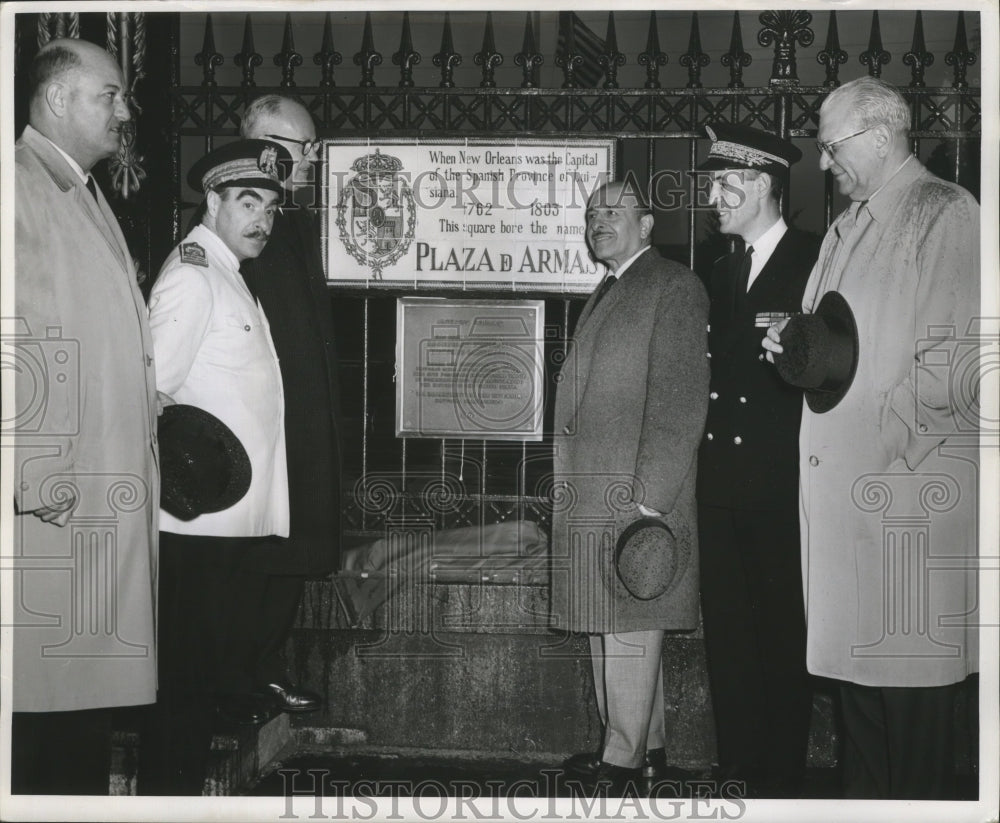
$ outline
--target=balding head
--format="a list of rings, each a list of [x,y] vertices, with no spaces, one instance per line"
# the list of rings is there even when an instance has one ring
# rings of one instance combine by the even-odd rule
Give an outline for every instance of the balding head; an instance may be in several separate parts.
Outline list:
[[[40,48],[29,69],[30,124],[77,161],[85,173],[101,159],[116,153],[119,147],[121,125],[132,118],[124,98],[124,82],[118,65],[107,51],[90,42],[73,39],[56,39]]]
[[[240,127],[241,136],[248,139],[264,139],[275,140],[287,148],[293,159],[291,172],[286,179],[286,188],[308,181],[311,163],[316,159],[316,147],[308,145],[309,152],[305,151],[307,144],[315,144],[316,130],[311,116],[304,106],[290,97],[271,94],[257,98],[248,105]]]
[[[817,138],[821,148],[820,169],[831,172],[841,193],[856,201],[867,200],[891,178],[911,153],[907,130],[910,119],[910,111],[905,99],[894,87],[876,78],[864,77],[844,84],[829,95],[820,108],[820,120]]]

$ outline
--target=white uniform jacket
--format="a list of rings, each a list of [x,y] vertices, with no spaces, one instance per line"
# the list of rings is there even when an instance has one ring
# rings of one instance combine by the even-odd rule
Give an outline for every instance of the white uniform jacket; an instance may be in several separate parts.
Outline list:
[[[284,430],[284,403],[280,370],[265,316],[240,276],[238,259],[215,233],[200,224],[173,250],[162,267],[149,299],[149,318],[157,361],[157,389],[178,403],[194,405],[218,417],[236,434],[246,450],[252,467],[252,480],[247,494],[230,508],[183,521],[161,511],[161,529],[172,533],[211,536],[243,537],[275,535],[285,537],[289,534],[289,505]]]

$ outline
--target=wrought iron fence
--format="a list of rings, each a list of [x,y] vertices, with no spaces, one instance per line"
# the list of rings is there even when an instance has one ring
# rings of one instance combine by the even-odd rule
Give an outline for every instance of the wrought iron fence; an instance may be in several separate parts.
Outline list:
[[[690,14],[687,50],[672,56],[661,50],[657,12],[648,12],[648,35],[642,52],[626,54],[618,48],[616,14],[609,11],[604,41],[582,31],[573,13],[560,13],[558,53],[544,55],[537,41],[533,13],[524,14],[522,49],[512,55],[497,51],[493,12],[483,14],[481,43],[471,57],[478,70],[478,85],[457,85],[455,74],[470,52],[459,53],[448,12],[441,19],[440,48],[430,59],[439,76],[436,85],[416,85],[413,71],[424,59],[413,47],[410,13],[399,15],[400,39],[389,68],[374,41],[371,14],[365,14],[360,46],[349,64],[336,48],[332,15],[326,14],[318,51],[309,56],[295,50],[293,13],[285,17],[281,49],[270,58],[282,77],[277,85],[257,86],[257,72],[266,59],[255,48],[253,15],[245,16],[241,49],[231,60],[240,73],[239,85],[220,85],[215,76],[227,59],[216,49],[212,15],[205,15],[201,49],[193,58],[202,75],[199,84],[182,84],[178,28],[173,29],[170,110],[171,165],[176,188],[173,201],[173,238],[178,241],[182,228],[182,168],[195,158],[182,156],[196,137],[198,157],[218,139],[235,137],[245,104],[261,93],[280,91],[296,96],[314,115],[321,137],[347,133],[448,137],[497,135],[613,137],[643,147],[636,162],[649,174],[656,168],[658,147],[671,143],[682,146],[687,170],[695,167],[705,124],[739,121],[791,138],[815,137],[820,105],[852,57],[841,47],[836,11],[816,16],[806,10],[760,12],[755,43],[774,52],[767,85],[746,86],[742,77],[752,58],[745,48],[739,14],[734,12],[728,51],[714,58],[729,72],[725,86],[703,86],[703,72],[714,56],[703,51],[698,13]],[[347,422],[344,507],[348,533],[363,534],[383,529],[386,518],[421,517],[444,527],[499,522],[515,516],[548,521],[552,441],[512,446],[482,441],[396,439],[393,430],[395,297],[399,292],[365,293],[337,290],[333,303],[341,353],[340,373]],[[903,91],[912,109],[912,144],[918,154],[924,141],[941,141],[932,156],[938,173],[978,190],[980,94],[966,79],[978,57],[969,46],[964,12],[954,13],[954,45],[943,57],[953,76],[950,86],[927,86],[924,75],[937,59],[925,46],[923,14],[915,13],[910,48],[901,57],[911,76]],[[549,359],[556,362],[580,301],[553,295],[547,301]],[[878,12],[871,12],[868,47],[854,57],[871,76],[880,76],[893,57],[884,47]],[[697,266],[696,212],[691,209],[686,218],[686,244],[676,255]],[[803,85],[797,76],[799,59],[816,60],[826,76],[818,85]],[[496,70],[510,58],[521,73],[519,86],[498,86]],[[642,83],[622,87],[619,72],[629,59],[645,72]],[[560,87],[539,85],[540,67],[551,59],[562,75]],[[824,228],[833,219],[833,185],[827,174],[823,196]],[[823,47],[807,54],[816,37],[813,24],[826,23]],[[670,60],[680,67],[677,85],[667,85],[664,75]],[[688,195],[693,203],[695,182],[692,176]]]

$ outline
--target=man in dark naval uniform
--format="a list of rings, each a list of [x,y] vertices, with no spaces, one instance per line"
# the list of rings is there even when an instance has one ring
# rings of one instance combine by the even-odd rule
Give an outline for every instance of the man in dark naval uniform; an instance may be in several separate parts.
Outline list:
[[[702,606],[709,675],[716,723],[720,779],[745,781],[750,796],[794,797],[800,790],[805,764],[812,699],[805,664],[805,632],[798,516],[798,435],[803,395],[782,382],[762,358],[761,339],[774,320],[800,311],[804,287],[819,250],[819,238],[785,225],[779,201],[792,165],[802,153],[789,142],[749,127],[720,125],[707,128],[713,145],[701,169],[712,174],[711,204],[718,210],[721,232],[740,238],[735,251],[716,260],[707,285],[710,297],[709,340],[711,375],[709,411],[699,455],[697,496],[698,500]]]
[[[257,676],[259,688],[274,699],[278,708],[287,711],[309,711],[319,707],[319,696],[298,687],[289,675],[283,653],[303,592],[305,578],[326,575],[339,567],[340,535],[340,451],[338,439],[339,407],[333,325],[321,253],[318,214],[312,203],[313,188],[309,183],[311,167],[319,152],[315,126],[307,110],[295,100],[277,95],[265,95],[249,104],[240,125],[243,138],[274,140],[289,150],[294,161],[286,183],[286,200],[275,217],[271,237],[261,256],[244,262],[240,270],[249,289],[258,299],[266,315],[280,364],[285,401],[285,423],[290,513],[290,534],[281,551],[261,560],[271,573],[269,591],[270,618],[260,623],[270,629],[261,639]]]

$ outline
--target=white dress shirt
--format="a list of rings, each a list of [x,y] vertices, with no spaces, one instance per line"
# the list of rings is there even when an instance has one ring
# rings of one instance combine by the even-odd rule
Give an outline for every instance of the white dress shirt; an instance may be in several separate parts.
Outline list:
[[[252,477],[248,493],[230,508],[183,521],[161,511],[160,529],[179,534],[238,537],[289,534],[289,505],[284,430],[284,404],[280,368],[264,313],[249,292],[239,272],[239,261],[225,243],[207,227],[199,225],[174,249],[163,266],[149,298],[149,317],[156,358],[157,389],[178,403],[194,405],[220,418],[238,437],[250,458]],[[204,249],[204,265],[198,265],[199,255],[182,252],[191,243]]]
[[[765,266],[788,228],[782,216],[777,221],[755,241],[751,244],[754,250],[751,260],[751,266],[748,277],[747,292],[751,288],[752,284]]]
[[[620,266],[613,274],[616,278],[620,278],[634,261],[648,249],[651,247],[650,244],[646,244],[622,264]]]

